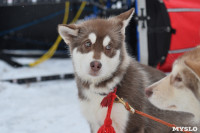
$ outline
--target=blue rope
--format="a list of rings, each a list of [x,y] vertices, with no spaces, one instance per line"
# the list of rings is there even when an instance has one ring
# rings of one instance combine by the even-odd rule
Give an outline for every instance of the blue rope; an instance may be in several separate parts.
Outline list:
[[[44,21],[46,21],[55,17],[59,15],[64,13],[65,12],[64,8],[63,10],[61,10],[57,12],[54,13],[42,18],[35,20],[32,22],[27,23],[17,27],[9,29],[10,30],[5,30],[0,32],[0,36],[3,36],[9,33],[18,31],[29,27],[40,23]],[[83,10],[92,11],[94,10],[90,8],[86,8]],[[80,7],[74,7],[78,9]]]
[[[19,37],[21,38],[17,37],[14,36],[9,39],[14,40],[16,40],[14,41],[25,43],[29,43],[39,45],[43,45],[52,46],[53,42],[48,43],[41,41],[31,39],[27,38],[23,38]]]
[[[64,13],[65,10],[61,10],[57,12],[42,18],[35,20],[32,22],[30,22],[20,26],[7,30],[6,30],[0,32],[0,36],[3,36],[9,33],[18,31],[34,25],[35,25],[44,21],[46,21],[55,17],[59,15]]]

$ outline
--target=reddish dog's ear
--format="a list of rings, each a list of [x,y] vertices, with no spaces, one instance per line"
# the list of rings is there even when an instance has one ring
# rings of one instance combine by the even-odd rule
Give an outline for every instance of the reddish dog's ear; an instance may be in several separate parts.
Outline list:
[[[79,28],[74,24],[70,24],[68,25],[64,24],[60,24],[59,26],[58,24],[58,31],[60,35],[66,43],[66,44],[70,45],[72,41],[73,37],[79,36],[78,35]]]
[[[200,60],[199,60],[196,62],[190,60],[186,60],[185,63],[198,77],[199,80],[200,78]]]
[[[120,27],[123,31],[124,33],[125,31],[126,26],[130,23],[129,22],[131,19],[135,11],[134,7],[133,9],[132,7],[131,9],[125,12],[120,14],[120,15],[113,17],[112,17],[108,19],[114,21],[119,27],[121,24],[121,27]]]
[[[132,7],[131,9],[125,12],[120,14],[121,15],[116,16],[117,18],[125,23],[125,26],[127,26],[135,11],[134,7],[133,9]]]

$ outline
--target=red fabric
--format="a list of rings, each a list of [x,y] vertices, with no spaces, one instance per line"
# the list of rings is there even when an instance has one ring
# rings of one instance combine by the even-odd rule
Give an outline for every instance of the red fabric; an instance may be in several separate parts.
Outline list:
[[[172,65],[175,59],[176,59],[181,55],[184,53],[179,53],[177,54],[168,54],[165,62],[163,65],[158,64],[157,69],[161,70],[165,72],[171,72],[172,68]]]
[[[200,45],[200,12],[191,11],[189,12],[169,12],[170,21],[172,28],[176,30],[176,34],[172,34],[170,46],[170,50],[177,50],[191,48],[195,47],[198,45]],[[200,0],[164,0],[165,6],[166,4],[167,9],[187,8],[200,9]],[[174,54],[168,54],[168,55],[164,64],[158,66],[159,69],[164,71],[167,72],[171,71],[171,68],[174,61],[177,57],[183,54],[184,53],[178,53]]]
[[[104,123],[99,129],[97,133],[116,133],[113,127],[112,126],[112,121],[110,117],[112,109],[113,103],[116,97],[116,92],[117,88],[114,89],[114,92],[109,93],[102,101],[101,104],[102,107],[108,107],[106,118],[105,117]]]
[[[199,2],[199,0],[163,0],[165,4],[166,7],[169,8],[199,8],[200,7]]]

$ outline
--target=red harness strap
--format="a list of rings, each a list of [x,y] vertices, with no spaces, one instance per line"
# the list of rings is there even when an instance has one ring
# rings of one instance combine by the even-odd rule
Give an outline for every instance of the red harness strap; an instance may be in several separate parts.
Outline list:
[[[116,95],[117,87],[115,87],[114,92],[109,93],[102,101],[101,104],[102,107],[108,107],[106,118],[105,117],[104,123],[99,129],[97,133],[116,133],[113,127],[112,126],[112,121],[110,117],[112,109],[113,103],[116,97],[121,100],[123,99],[121,99]],[[160,123],[169,127],[176,127],[176,125],[168,123],[162,120],[147,114],[137,110],[135,110],[135,114],[136,113],[140,115],[148,118]],[[126,102],[123,101],[125,108],[132,113],[131,110],[132,107]],[[186,133],[190,133],[192,132],[186,131],[182,131]]]
[[[113,127],[112,126],[112,121],[110,117],[112,109],[113,103],[116,97],[116,93],[117,89],[116,87],[114,90],[115,91],[110,93],[105,97],[104,98],[101,103],[102,108],[103,107],[108,107],[106,118],[105,117],[104,123],[99,129],[97,133],[116,133]]]

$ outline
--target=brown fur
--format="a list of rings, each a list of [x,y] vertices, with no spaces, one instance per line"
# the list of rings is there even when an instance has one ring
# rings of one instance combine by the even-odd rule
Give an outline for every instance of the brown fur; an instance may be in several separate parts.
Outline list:
[[[95,52],[95,54],[99,54],[100,52],[104,52],[107,56],[112,57],[116,54],[115,53],[114,49],[119,49],[121,46],[122,38],[122,34],[120,34],[121,27],[119,26],[113,25],[111,20],[108,24],[108,21],[104,19],[93,19],[95,20],[90,20],[85,23],[81,24],[81,26],[79,26],[79,36],[73,39],[75,40],[72,41],[71,48],[72,50],[81,44],[81,47],[78,47],[78,51],[79,51],[82,53],[86,53],[92,50],[96,51]],[[94,45],[91,46],[91,48],[87,49],[83,46],[84,42],[88,40],[87,37],[87,35],[91,33],[92,30],[98,37]],[[112,50],[111,48],[111,52],[107,52],[101,44],[103,39],[106,35],[108,35],[112,38],[112,42],[110,43]],[[101,25],[103,26],[100,26]],[[110,30],[111,29],[113,30]]]
[[[87,53],[92,50],[94,53],[94,58],[97,59],[101,58],[100,55],[101,52],[105,53],[105,55],[111,58],[116,54],[116,50],[120,50],[120,62],[117,67],[117,71],[114,72],[111,77],[103,80],[97,84],[95,84],[95,89],[106,87],[107,84],[112,83],[115,77],[120,77],[121,81],[115,84],[118,86],[117,93],[118,96],[124,98],[128,102],[136,109],[165,120],[170,121],[176,124],[178,119],[180,121],[179,115],[177,113],[162,111],[156,108],[148,102],[144,95],[144,88],[153,83],[164,77],[166,75],[161,72],[153,68],[140,64],[136,61],[134,59],[130,60],[130,64],[125,67],[124,64],[127,57],[126,47],[124,42],[125,40],[123,25],[124,25],[123,20],[128,19],[133,10],[132,9],[114,18],[109,18],[108,20],[102,19],[98,19],[90,20],[79,25],[64,25],[78,31],[78,35],[76,37],[72,36],[68,36],[70,43],[70,47],[71,53],[75,47],[78,51],[82,53]],[[168,128],[157,123],[140,116],[136,114],[130,114],[125,133],[166,133],[170,132],[171,128]],[[83,89],[89,89],[91,84],[90,82],[82,81],[81,77],[80,77],[75,73],[76,80],[78,89],[78,95],[81,100],[89,100],[83,93]],[[96,42],[90,47],[85,47],[84,43],[88,41],[88,35],[91,31],[95,33],[97,37]],[[112,38],[110,44],[112,50],[108,51],[102,46],[102,39],[107,35]],[[108,89],[114,89],[112,88],[105,88]],[[114,104],[119,104],[118,102]]]
[[[183,61],[193,72],[195,72],[193,73],[187,69],[184,69],[182,73],[185,75],[183,77],[185,78],[184,83],[189,89],[191,89],[197,98],[198,99],[200,100],[200,94],[198,92],[198,86],[199,88],[198,84],[200,81],[199,82],[200,76],[200,48],[199,46],[194,49],[194,50],[187,52],[176,60],[179,61]],[[197,78],[194,74],[195,73],[198,76]]]
[[[199,81],[195,75],[190,71],[188,69],[184,69],[183,72],[184,77],[183,75],[184,79],[185,78],[183,82],[186,87],[187,85],[187,88],[191,90],[194,94],[196,97],[196,98],[200,100],[200,95],[198,91],[199,91],[199,86],[198,85]]]
[[[187,67],[189,67],[196,73],[199,78],[200,78],[200,68],[199,70],[200,66],[200,60],[195,61],[187,60],[186,59],[185,64],[189,66]],[[199,54],[199,56],[200,56],[200,55]]]
[[[200,78],[200,68],[199,70],[200,63],[200,46],[196,47],[194,50],[187,52],[177,59],[177,61],[184,61],[187,66],[188,64],[188,68],[189,66]]]
[[[186,124],[181,122],[182,121],[183,121],[186,116],[190,117],[190,115],[185,113],[180,113],[169,111],[164,111],[160,110],[152,105],[148,102],[144,95],[144,88],[153,83],[166,76],[165,75],[165,74],[151,67],[146,66],[142,65],[135,61],[132,61],[129,67],[127,68],[126,73],[118,88],[117,95],[119,95],[119,97],[122,97],[128,102],[136,109],[144,112],[151,115],[166,121],[172,123],[179,125],[180,124],[181,125]],[[145,118],[140,116],[140,115],[135,114],[129,116],[130,119],[127,126],[127,130],[126,133],[133,133],[142,132],[142,130],[141,126],[144,127],[145,133],[167,133],[171,132],[171,128],[165,126],[161,124]],[[149,82],[148,85],[145,80],[144,75],[140,73],[141,69],[146,72]]]

